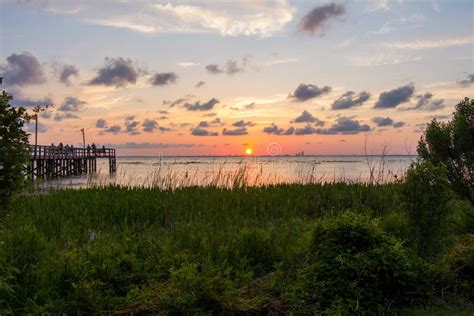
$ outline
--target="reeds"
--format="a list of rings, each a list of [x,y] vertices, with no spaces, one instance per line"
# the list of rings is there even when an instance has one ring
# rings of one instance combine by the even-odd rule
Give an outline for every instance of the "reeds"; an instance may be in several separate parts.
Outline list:
[[[344,169],[336,171],[338,162],[334,162],[333,172],[329,172],[327,165],[323,169],[323,165],[328,163],[317,158],[300,161],[286,161],[282,158],[275,162],[253,159],[228,160],[224,159],[217,159],[213,161],[204,161],[198,165],[181,160],[161,159],[147,163],[136,163],[133,168],[127,168],[129,162],[123,163],[118,161],[118,172],[114,175],[102,174],[100,169],[97,175],[88,176],[85,187],[93,188],[104,187],[110,185],[125,187],[148,188],[158,188],[164,190],[174,190],[181,187],[191,187],[195,186],[228,188],[229,189],[246,187],[296,183],[301,184],[328,183],[344,182],[349,183],[365,183],[380,184],[393,182],[402,179],[406,167],[400,160],[400,165],[396,170],[393,162],[390,168],[387,167],[387,159],[388,149],[384,148],[381,156],[366,155],[367,172],[360,171],[359,175],[355,177],[352,170],[349,178]]]

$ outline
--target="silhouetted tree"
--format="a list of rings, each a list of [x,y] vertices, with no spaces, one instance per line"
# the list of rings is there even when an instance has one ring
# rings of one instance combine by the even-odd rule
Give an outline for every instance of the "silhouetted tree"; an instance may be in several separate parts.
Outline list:
[[[10,201],[13,194],[18,190],[22,188],[25,182],[25,166],[28,162],[28,134],[22,129],[24,125],[30,118],[24,107],[13,107],[8,103],[13,99],[11,95],[3,91],[0,97],[0,218],[6,215],[8,211]]]
[[[467,199],[474,204],[473,184],[474,182],[474,99],[464,98],[456,107],[452,121],[445,123],[434,120],[428,124],[427,128],[418,145],[418,155],[421,160],[428,161],[435,165],[441,165],[445,167],[447,172],[447,177],[453,188],[463,199]]]

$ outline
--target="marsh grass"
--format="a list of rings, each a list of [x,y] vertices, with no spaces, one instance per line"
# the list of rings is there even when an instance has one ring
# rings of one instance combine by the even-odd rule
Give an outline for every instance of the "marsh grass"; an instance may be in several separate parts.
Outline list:
[[[45,194],[22,198],[16,202],[15,211],[8,219],[8,227],[0,232],[2,276],[0,280],[0,300],[3,309],[17,313],[28,312],[125,312],[144,312],[155,310],[180,312],[213,311],[263,311],[279,303],[278,298],[284,293],[288,275],[295,275],[297,268],[306,264],[309,237],[316,220],[334,218],[349,210],[377,218],[398,209],[398,184],[377,185],[336,183],[332,184],[299,184],[251,187],[242,185],[246,181],[242,170],[232,180],[228,179],[233,188],[229,189],[216,186],[178,188],[163,190],[155,188],[142,189],[113,186],[74,190],[60,190]]]
[[[325,161],[279,162],[259,162],[258,157],[250,158],[244,158],[234,162],[222,161],[200,163],[206,167],[198,167],[193,163],[186,163],[176,160],[169,160],[165,161],[161,159],[144,164],[140,162],[141,171],[136,173],[134,169],[128,169],[129,162],[119,162],[118,172],[113,175],[103,175],[99,169],[98,174],[93,174],[88,176],[85,187],[96,188],[112,185],[124,187],[147,188],[158,188],[164,190],[172,190],[182,187],[191,187],[195,186],[228,188],[228,189],[245,187],[275,185],[280,184],[298,184],[333,183],[338,182],[379,184],[396,182],[403,179],[404,167],[400,165],[400,173],[386,168],[385,155],[379,156],[369,156],[365,158],[367,162],[367,172],[360,171],[359,176],[346,177],[345,169],[339,170],[336,174],[336,169],[332,172],[328,172],[327,167],[324,171],[319,167]],[[273,168],[288,169],[282,172]]]

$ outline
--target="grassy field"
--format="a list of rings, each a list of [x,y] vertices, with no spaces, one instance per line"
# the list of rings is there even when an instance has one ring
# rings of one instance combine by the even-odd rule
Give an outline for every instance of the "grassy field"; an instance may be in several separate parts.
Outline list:
[[[379,286],[404,289],[410,284],[426,283],[417,293],[405,292],[389,293],[374,303],[379,311],[402,312],[408,307],[414,316],[425,306],[438,307],[450,310],[472,306],[462,293],[469,284],[460,284],[445,258],[464,233],[462,213],[455,206],[450,216],[449,233],[443,241],[444,247],[436,258],[424,259],[417,257],[411,247],[412,233],[403,206],[402,184],[368,185],[367,184],[335,184],[281,185],[265,187],[225,189],[212,187],[201,188],[193,187],[174,190],[132,189],[113,187],[58,191],[18,199],[0,232],[0,311],[18,313],[77,313],[220,312],[296,312],[319,311],[331,313],[370,310],[374,307],[361,299],[366,295],[355,290],[373,287],[373,279],[387,278]],[[342,293],[353,291],[355,299],[334,293],[340,301],[315,302],[314,292],[327,299],[328,288],[335,277],[329,271],[344,263],[346,252],[328,257],[334,246],[349,244],[364,234],[372,237],[363,240],[365,249],[354,256],[364,255],[365,267],[354,270],[359,261],[354,261],[342,271],[357,280],[372,280],[365,283],[350,283],[339,289]],[[313,277],[319,282],[317,289],[306,281]],[[398,278],[401,274],[408,281],[400,286]],[[326,253],[314,255],[327,247]],[[386,266],[388,273],[379,271]],[[399,301],[395,296],[408,298]],[[328,236],[323,241],[317,236]],[[342,214],[345,219],[337,223]]]

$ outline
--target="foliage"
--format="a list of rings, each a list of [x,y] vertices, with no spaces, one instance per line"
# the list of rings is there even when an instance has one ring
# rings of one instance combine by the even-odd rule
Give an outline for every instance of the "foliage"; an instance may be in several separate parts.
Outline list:
[[[25,178],[24,170],[25,166],[28,162],[28,153],[27,149],[28,141],[28,134],[22,128],[29,118],[25,109],[21,107],[17,108],[13,107],[8,103],[12,100],[12,96],[3,91],[0,97],[0,219],[4,216],[9,208],[8,204],[13,194],[23,186]]]
[[[344,313],[352,314],[356,313],[389,311],[428,297],[429,293],[429,283],[419,263],[410,256],[400,243],[385,235],[382,230],[364,216],[349,213],[343,215],[336,220],[319,222],[314,231],[310,250],[308,266],[299,271],[298,277],[292,290],[289,294],[291,305],[295,312],[305,314],[318,312],[339,314]]]
[[[443,239],[447,232],[449,211],[449,202],[452,196],[449,183],[445,176],[445,168],[442,166],[435,166],[429,162],[418,162],[412,164],[407,172],[406,179],[403,190],[405,210],[408,216],[409,226],[411,233],[410,237],[418,254],[426,258],[432,258],[438,254],[443,243]]]
[[[114,187],[74,190],[60,190],[14,200],[14,211],[7,219],[5,229],[0,230],[0,314],[29,314],[192,313],[289,313],[291,293],[301,281],[297,276],[314,261],[315,227],[334,220],[349,211],[363,215],[363,219],[355,218],[381,244],[370,251],[361,251],[360,260],[368,260],[368,271],[358,265],[357,272],[373,271],[375,262],[388,271],[393,268],[403,273],[400,280],[410,281],[408,272],[424,269],[425,265],[412,259],[398,242],[380,233],[366,217],[380,222],[389,233],[405,240],[409,238],[408,221],[402,207],[402,184],[373,185],[334,183],[336,184],[286,185],[225,189],[213,187],[191,187],[174,190],[137,189]],[[426,270],[427,276],[406,297],[414,300],[431,279],[431,270]],[[385,303],[405,305],[406,301],[388,298]],[[385,274],[376,287],[389,280],[389,274]],[[344,283],[338,289],[348,286],[347,291],[354,290],[352,284]],[[388,310],[398,306],[382,305],[381,309]],[[375,281],[362,274],[366,283]],[[406,260],[406,271],[399,267]],[[334,309],[348,306],[334,304]],[[368,306],[360,300],[358,306]],[[388,287],[380,295],[387,295]]]
[[[470,299],[474,298],[474,234],[468,234],[456,243],[453,246],[444,258],[444,262],[448,265],[449,269],[453,272],[457,280],[456,284],[459,289],[466,294],[471,296]]]
[[[474,203],[474,143],[474,99],[464,98],[456,107],[452,121],[445,123],[434,120],[428,125],[424,135],[420,140],[418,146],[418,155],[421,160],[428,161],[437,166],[441,165],[446,167],[448,178],[454,189],[462,198],[467,199],[472,203]]]
[[[284,276],[293,275],[294,267],[304,264],[314,220],[336,217],[350,209],[376,218],[398,208],[401,184],[392,184],[380,186],[340,183],[327,185],[286,185],[232,189],[190,187],[176,190],[107,188],[56,191],[15,201],[15,210],[8,219],[8,229],[0,232],[0,266],[5,268],[5,276],[0,278],[6,291],[12,289],[5,305],[0,307],[15,313],[101,313],[105,311],[148,312],[158,311],[179,312],[247,312],[279,310],[285,307],[281,297],[286,289]]]

